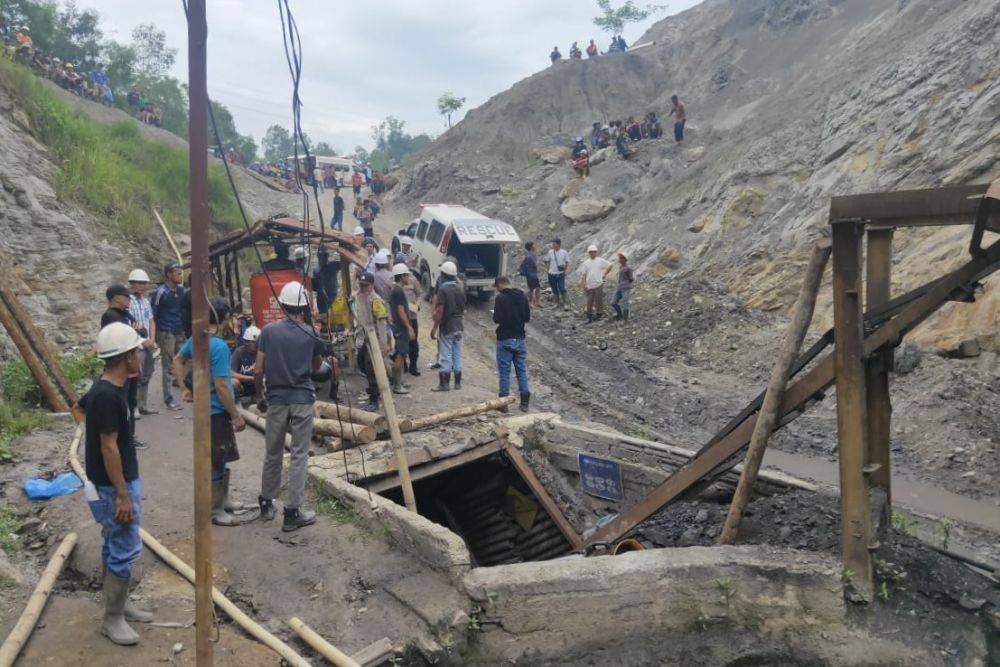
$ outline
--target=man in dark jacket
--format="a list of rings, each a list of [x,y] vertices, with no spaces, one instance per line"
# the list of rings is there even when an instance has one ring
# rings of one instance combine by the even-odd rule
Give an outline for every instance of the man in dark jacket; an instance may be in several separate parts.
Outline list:
[[[513,287],[506,276],[500,276],[494,281],[497,292],[494,305],[493,320],[497,325],[496,357],[499,377],[499,397],[509,396],[510,386],[510,371],[512,363],[517,377],[520,397],[520,409],[524,412],[528,411],[530,396],[526,359],[527,351],[525,336],[525,324],[530,321],[530,308],[527,298],[521,290]]]

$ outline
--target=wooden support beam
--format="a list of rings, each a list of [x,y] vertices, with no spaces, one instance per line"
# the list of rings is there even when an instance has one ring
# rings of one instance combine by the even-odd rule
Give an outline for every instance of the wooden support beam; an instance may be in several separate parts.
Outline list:
[[[346,421],[374,427],[379,432],[384,431],[388,428],[387,421],[384,415],[334,403],[317,402],[314,406],[317,416],[329,419]],[[403,424],[409,425],[411,420],[404,418],[400,418],[400,428],[404,431],[408,429]]]
[[[377,435],[375,427],[336,419],[325,419],[315,418],[314,423],[314,432],[321,435],[331,435],[345,441],[362,444],[373,442]]]
[[[865,368],[867,389],[868,447],[865,463],[879,465],[869,478],[870,483],[884,491],[886,499],[884,506],[887,514],[891,512],[891,471],[890,452],[891,406],[889,373],[893,366],[894,358],[894,348],[887,348],[875,353],[866,360]],[[885,305],[891,298],[891,265],[893,230],[869,230],[867,236],[866,309]],[[887,516],[882,516],[879,525],[888,525]]]
[[[535,474],[533,470],[516,447],[504,441],[506,445],[502,451],[526,483],[533,494],[570,544],[574,551],[579,551],[583,549],[584,541],[565,517],[558,505],[550,495],[545,487]]]
[[[861,224],[852,222],[833,223],[833,298],[835,329],[834,361],[837,390],[837,412],[840,478],[842,560],[848,581],[862,598],[871,601],[874,588],[870,551],[871,535],[868,488],[864,473],[868,423],[867,416],[861,284]]]
[[[8,308],[4,300],[0,299],[0,322],[4,327],[24,360],[41,391],[44,399],[54,412],[67,412],[70,408],[61,394],[52,382],[44,365],[36,353],[20,326],[15,316]]]
[[[517,399],[513,395],[490,400],[480,403],[446,411],[425,417],[412,419],[408,431],[415,431],[457,419],[499,409],[514,403]]]
[[[793,364],[798,354],[812,320],[818,291],[831,251],[830,240],[824,239],[817,243],[813,250],[800,293],[792,312],[791,322],[777,361],[773,369],[760,412],[753,431],[743,469],[719,540],[719,544],[731,544],[735,542],[744,512],[750,501],[768,441],[776,426],[783,396]]]
[[[287,623],[302,640],[336,667],[360,667],[359,663],[330,643],[303,622],[297,617],[291,617]]]

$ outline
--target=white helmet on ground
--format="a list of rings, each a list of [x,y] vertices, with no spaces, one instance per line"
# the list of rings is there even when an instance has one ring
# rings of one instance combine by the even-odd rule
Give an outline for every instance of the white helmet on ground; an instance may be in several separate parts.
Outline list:
[[[278,301],[285,306],[294,307],[303,307],[308,305],[307,293],[303,284],[297,281],[290,281],[283,286],[278,297]]]
[[[457,276],[457,268],[454,262],[447,261],[442,263],[440,267],[441,273],[450,276]]]
[[[409,274],[410,270],[408,266],[404,263],[398,263],[394,265],[392,270],[393,276],[397,276]]]
[[[252,325],[245,330],[243,335],[243,339],[248,342],[253,342],[257,341],[262,331],[257,327]]]
[[[102,359],[106,359],[118,356],[140,347],[142,340],[137,332],[130,326],[120,322],[113,322],[100,330],[97,339],[97,356]]]
[[[376,252],[374,260],[376,265],[388,265],[390,262],[389,254],[387,250],[383,249],[381,249]]]
[[[135,269],[131,271],[128,277],[128,282],[142,282],[146,283],[150,282],[149,276],[144,270],[140,269]]]
[[[598,252],[598,248],[596,245],[592,244],[588,247],[587,251],[588,253],[593,252]]]

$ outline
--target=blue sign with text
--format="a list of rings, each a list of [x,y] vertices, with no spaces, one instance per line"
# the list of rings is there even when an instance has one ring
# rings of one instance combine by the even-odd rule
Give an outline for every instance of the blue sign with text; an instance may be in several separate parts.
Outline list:
[[[583,453],[578,453],[578,462],[581,480],[581,488],[585,493],[610,500],[620,501],[624,499],[624,495],[620,465],[614,461],[603,459]]]

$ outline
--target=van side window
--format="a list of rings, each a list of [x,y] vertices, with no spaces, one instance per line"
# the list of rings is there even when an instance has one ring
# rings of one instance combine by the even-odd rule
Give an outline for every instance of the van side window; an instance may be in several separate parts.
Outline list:
[[[445,226],[436,220],[432,220],[429,232],[427,236],[427,242],[436,246],[440,241],[445,231]]]
[[[416,239],[423,241],[428,228],[428,222],[421,220],[419,223],[416,234]]]

